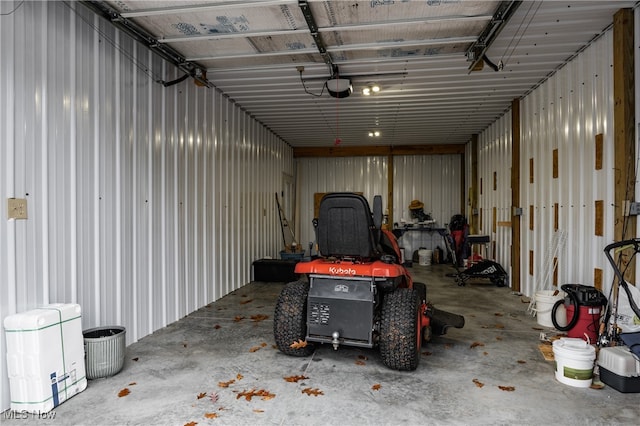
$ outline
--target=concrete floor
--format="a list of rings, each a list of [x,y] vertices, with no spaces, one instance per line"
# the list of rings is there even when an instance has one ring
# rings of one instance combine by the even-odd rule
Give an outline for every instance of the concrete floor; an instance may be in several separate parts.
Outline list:
[[[309,358],[287,357],[274,348],[272,321],[275,301],[283,284],[254,282],[128,347],[124,369],[112,378],[90,380],[87,389],[54,409],[55,419],[33,418],[21,419],[19,424],[114,425],[256,424],[260,425],[367,424],[536,424],[640,424],[639,394],[623,394],[609,387],[602,389],[578,388],[559,383],[554,377],[554,362],[545,361],[538,348],[541,327],[527,312],[528,304],[508,288],[498,288],[487,282],[476,281],[459,288],[448,275],[454,268],[445,264],[409,268],[415,280],[427,283],[429,298],[438,308],[465,315],[467,325],[462,329],[453,329],[423,346],[420,366],[414,372],[396,372],[383,367],[377,350],[342,347],[337,352],[327,345],[320,346]],[[284,377],[306,376],[298,382],[287,382]],[[257,395],[249,399],[241,394],[252,391]],[[117,396],[125,387],[130,393],[124,397]],[[18,423],[3,416],[3,424]]]

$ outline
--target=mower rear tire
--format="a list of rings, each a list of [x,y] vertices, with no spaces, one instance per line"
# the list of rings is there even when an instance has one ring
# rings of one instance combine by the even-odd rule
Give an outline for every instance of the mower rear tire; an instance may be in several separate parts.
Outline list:
[[[307,300],[309,289],[309,282],[299,280],[285,285],[280,294],[276,303],[274,321],[274,336],[276,344],[279,350],[287,355],[302,357],[311,355],[314,350],[314,346],[309,343],[302,347],[293,344],[304,342],[306,338],[306,330]]]
[[[399,288],[392,292],[385,294],[382,307],[380,331],[380,349],[382,361],[387,367],[397,370],[415,370],[419,364],[420,356],[421,339],[419,333],[419,307],[418,294],[414,289],[404,288]]]

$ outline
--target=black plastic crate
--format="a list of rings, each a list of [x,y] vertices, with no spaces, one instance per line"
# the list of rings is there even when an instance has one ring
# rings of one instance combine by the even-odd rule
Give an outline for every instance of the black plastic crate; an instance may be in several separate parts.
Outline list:
[[[607,385],[623,393],[640,393],[640,377],[629,377],[621,376],[610,371],[600,366],[599,371],[600,380]]]
[[[294,271],[298,260],[288,259],[260,259],[253,262],[254,281],[271,282],[290,282],[298,280],[298,275]]]

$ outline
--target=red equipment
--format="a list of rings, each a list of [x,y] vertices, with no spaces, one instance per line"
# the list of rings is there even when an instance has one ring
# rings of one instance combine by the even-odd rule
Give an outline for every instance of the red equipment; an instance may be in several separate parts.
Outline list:
[[[288,284],[283,289],[276,304],[274,320],[274,335],[277,346],[285,354],[296,356],[308,356],[314,351],[314,343],[331,343],[336,350],[342,345],[365,347],[379,346],[383,363],[392,369],[413,370],[418,366],[422,341],[430,338],[432,334],[445,334],[449,326],[460,328],[464,325],[464,317],[436,309],[426,301],[426,284],[414,282],[404,266],[399,263],[400,251],[395,237],[391,232],[381,229],[382,217],[382,205],[380,195],[374,198],[373,216],[367,201],[363,196],[351,193],[331,193],[322,198],[318,219],[314,220],[319,251],[323,257],[297,263],[295,272],[302,275],[302,279]]]

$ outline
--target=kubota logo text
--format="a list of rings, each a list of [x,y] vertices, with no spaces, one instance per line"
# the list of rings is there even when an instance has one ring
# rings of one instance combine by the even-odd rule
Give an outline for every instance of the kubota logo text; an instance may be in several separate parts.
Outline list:
[[[329,269],[329,273],[333,275],[355,275],[357,270],[349,268],[334,267],[330,267]]]

